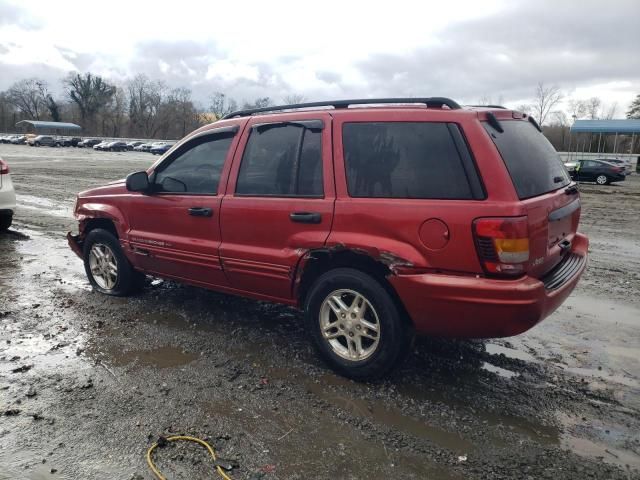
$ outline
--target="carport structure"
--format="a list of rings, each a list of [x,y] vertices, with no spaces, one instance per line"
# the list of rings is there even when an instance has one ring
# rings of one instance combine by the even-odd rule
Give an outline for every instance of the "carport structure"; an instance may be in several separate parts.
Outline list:
[[[588,153],[603,154],[611,154],[617,156],[634,154],[636,139],[640,137],[640,119],[616,119],[614,120],[576,120],[570,130],[570,140],[569,157],[573,151],[575,155]],[[608,149],[608,138],[614,137],[612,149]],[[572,148],[574,144],[573,139],[575,135],[575,150]],[[594,139],[597,138],[597,145]]]
[[[72,123],[62,122],[42,121],[24,120],[16,123],[16,127],[25,133],[29,134],[44,135],[75,135],[80,134],[82,128],[78,125]]]

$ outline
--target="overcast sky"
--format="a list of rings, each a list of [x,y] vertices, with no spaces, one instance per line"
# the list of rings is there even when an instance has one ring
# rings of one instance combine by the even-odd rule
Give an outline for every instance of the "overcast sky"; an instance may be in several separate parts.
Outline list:
[[[140,72],[173,86],[187,86],[204,106],[211,92],[222,91],[240,101],[268,95],[279,103],[286,94],[303,94],[307,100],[391,96],[448,96],[465,103],[474,103],[484,96],[514,107],[529,100],[538,81],[560,86],[568,95],[578,98],[600,96],[606,104],[619,103],[618,116],[623,115],[634,96],[640,93],[640,0],[578,1],[561,0],[509,1],[496,0],[431,2],[423,1],[307,1],[247,0],[232,2],[183,0],[169,3],[113,0],[99,3],[76,0],[0,0],[0,91],[22,78],[36,76],[46,79],[54,90],[61,90],[60,78],[70,71],[91,71],[119,83]]]

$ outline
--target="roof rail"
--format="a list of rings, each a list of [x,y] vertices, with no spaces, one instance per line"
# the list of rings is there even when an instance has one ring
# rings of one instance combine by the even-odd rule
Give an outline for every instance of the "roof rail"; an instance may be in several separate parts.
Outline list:
[[[332,107],[335,109],[343,109],[353,105],[380,104],[424,104],[428,107],[435,108],[440,108],[445,106],[451,109],[460,109],[461,107],[457,102],[445,97],[431,97],[427,98],[391,98],[341,100],[303,103],[286,105],[274,106],[242,110],[232,112],[222,117],[224,119],[247,116],[258,113],[318,107]]]
[[[506,107],[501,105],[496,105],[490,104],[488,105],[468,105],[469,107],[482,108],[491,108],[506,109]]]

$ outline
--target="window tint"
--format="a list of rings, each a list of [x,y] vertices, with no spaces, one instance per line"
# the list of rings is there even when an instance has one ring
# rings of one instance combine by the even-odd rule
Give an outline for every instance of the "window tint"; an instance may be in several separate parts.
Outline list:
[[[296,125],[274,124],[273,125],[259,126],[253,128],[243,155],[237,182],[236,193],[240,195],[273,196],[319,196],[323,195],[322,174],[321,131],[313,130]]]
[[[184,146],[184,150],[176,152],[177,156],[166,166],[162,165],[156,173],[154,182],[158,191],[162,192],[216,194],[222,170],[227,153],[233,139],[233,135],[209,135],[195,140]]]
[[[500,133],[487,124],[483,125],[496,145],[506,165],[520,200],[540,195],[568,185],[570,181],[569,176],[556,151],[546,138],[529,121],[513,120],[501,120],[500,124],[505,132]]]
[[[349,194],[354,197],[419,198],[446,199],[469,199],[473,197],[459,153],[446,123],[414,122],[386,122],[384,123],[346,123],[343,128],[343,144]]]

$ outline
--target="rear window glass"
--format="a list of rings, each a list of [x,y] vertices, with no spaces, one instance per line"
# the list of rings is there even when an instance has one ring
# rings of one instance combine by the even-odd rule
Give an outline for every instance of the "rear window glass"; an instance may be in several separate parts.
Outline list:
[[[426,122],[376,122],[374,123],[346,123],[343,128],[343,145],[348,187],[350,197],[412,198],[423,199],[469,199],[473,197],[459,153],[446,123]]]
[[[506,165],[520,200],[544,194],[570,184],[570,178],[556,151],[547,139],[529,121],[513,120],[501,121],[500,124],[505,131],[501,134],[486,122],[484,126],[498,149]]]

